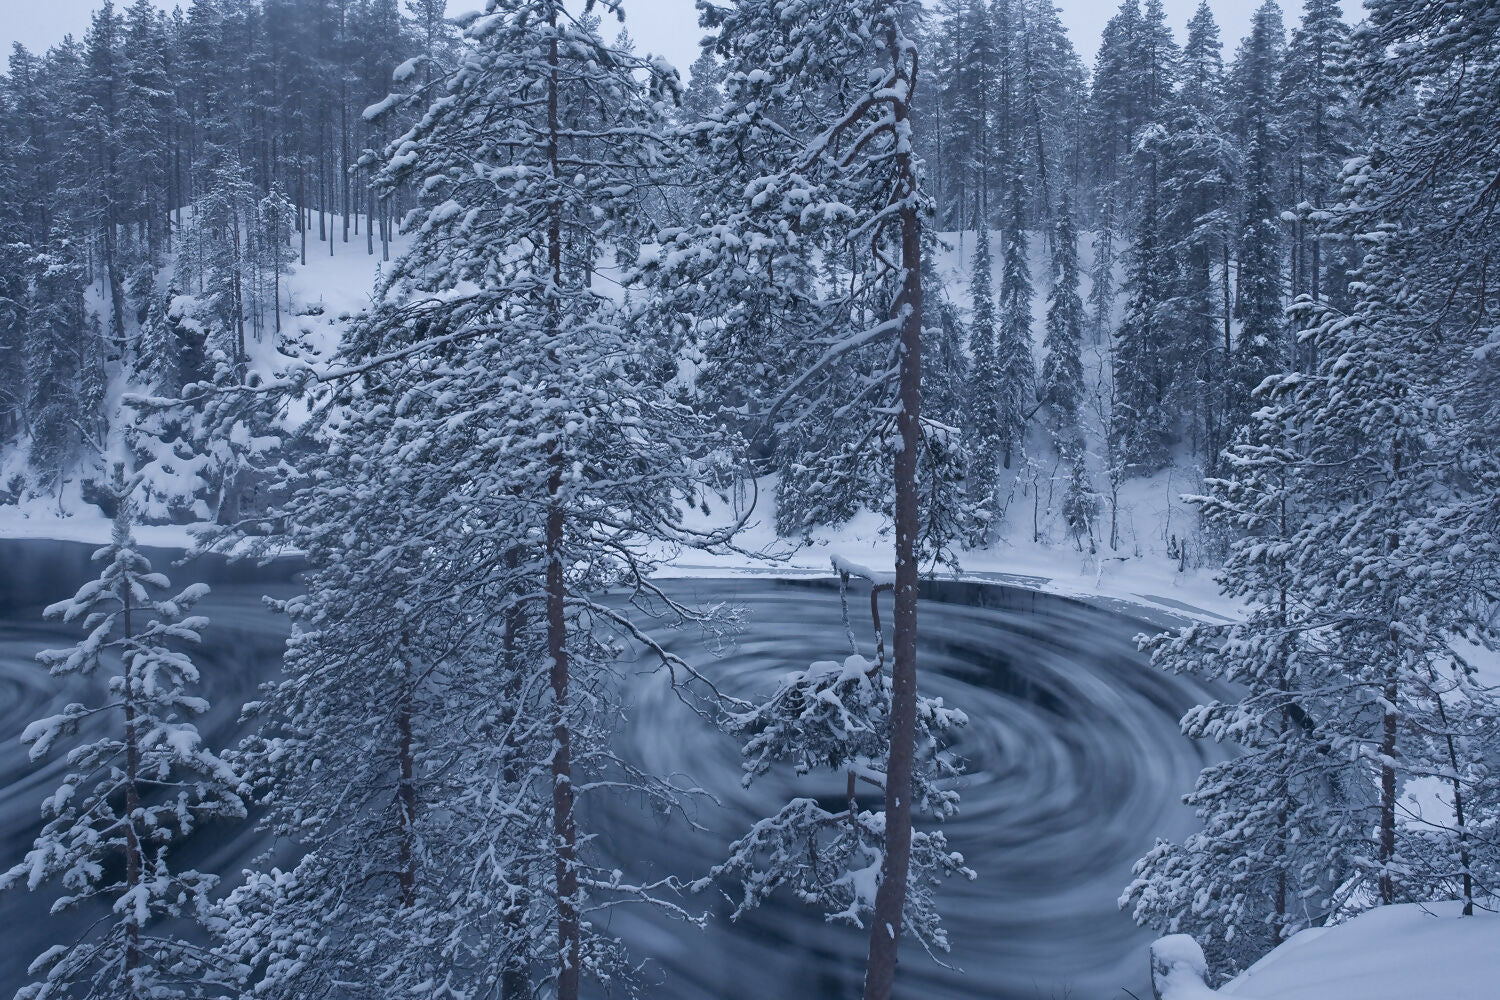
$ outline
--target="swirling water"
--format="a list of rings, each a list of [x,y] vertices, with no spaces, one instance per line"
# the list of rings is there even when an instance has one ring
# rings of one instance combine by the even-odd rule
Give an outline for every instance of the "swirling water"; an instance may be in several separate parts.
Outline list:
[[[904,950],[898,992],[903,998],[1100,999],[1147,995],[1144,945],[1150,940],[1114,904],[1134,861],[1158,836],[1181,837],[1193,821],[1179,799],[1211,752],[1182,739],[1175,725],[1183,710],[1208,694],[1189,679],[1160,674],[1144,662],[1131,641],[1143,623],[1116,612],[1011,587],[935,583],[921,606],[919,659],[924,693],[965,709],[971,720],[954,745],[966,763],[962,810],[946,832],[980,878],[947,883],[940,898],[953,947],[940,964],[910,945]],[[686,711],[643,655],[631,677],[619,740],[622,753],[659,773],[683,774],[715,794],[690,810],[700,829],[654,815],[628,800],[601,805],[591,819],[612,862],[633,878],[702,875],[747,826],[791,795],[841,795],[842,777],[775,775],[742,789],[735,745]],[[616,909],[608,919],[646,965],[651,995],[666,998],[857,997],[866,938],[858,929],[829,925],[791,900],[778,900],[733,925],[723,887],[681,902],[715,916],[704,931],[638,910]],[[41,606],[71,593],[89,575],[88,546],[31,541],[0,544],[0,866],[18,862],[40,826],[38,803],[62,776],[59,761],[31,766],[17,737],[26,723],[78,698],[34,663],[37,649],[74,642],[74,628],[41,620]],[[737,694],[766,693],[782,672],[847,653],[836,590],[825,583],[738,579],[674,581],[673,595],[691,602],[726,602],[741,610],[747,626],[734,642],[711,649],[693,629],[660,632],[663,644],[700,664],[724,689]],[[257,572],[202,564],[173,574],[177,584],[196,574],[214,585],[202,609],[212,622],[199,658],[215,708],[202,727],[209,742],[223,746],[238,737],[237,709],[277,668],[285,623],[262,606],[261,595],[292,590],[288,566]],[[0,998],[22,984],[29,959],[62,936],[61,919],[45,917],[48,894],[15,890],[0,897]],[[179,850],[179,860],[232,877],[264,844],[249,825],[207,827]],[[866,601],[862,593],[850,596],[861,652],[872,652]]]

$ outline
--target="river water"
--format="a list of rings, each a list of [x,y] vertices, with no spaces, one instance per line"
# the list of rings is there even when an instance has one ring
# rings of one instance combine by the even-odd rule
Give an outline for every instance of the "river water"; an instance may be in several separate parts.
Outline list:
[[[1183,710],[1209,695],[1190,679],[1155,672],[1134,649],[1132,636],[1155,625],[1112,610],[1002,585],[934,584],[921,605],[919,662],[924,692],[964,709],[971,719],[955,746],[966,762],[961,813],[945,830],[980,878],[949,883],[940,898],[953,949],[940,966],[911,944],[904,948],[897,995],[907,999],[988,998],[999,1000],[1120,1000],[1148,996],[1145,947],[1151,938],[1114,905],[1133,863],[1159,836],[1181,838],[1194,821],[1178,800],[1212,752],[1181,738],[1175,725]],[[732,925],[723,895],[711,892],[687,902],[716,916],[705,931],[623,909],[614,911],[612,928],[647,965],[653,998],[857,998],[866,939],[858,930],[830,926],[793,902],[773,904]],[[624,711],[620,751],[660,773],[684,773],[716,794],[720,805],[701,804],[695,816],[706,833],[666,824],[625,802],[591,817],[616,865],[636,878],[700,874],[718,860],[730,840],[791,795],[840,795],[841,777],[772,777],[742,790],[735,745],[691,716],[644,664]],[[38,803],[62,778],[59,760],[31,766],[17,737],[27,723],[79,698],[34,663],[36,650],[76,642],[77,628],[41,620],[41,609],[90,578],[89,546],[47,541],[0,541],[0,867],[18,862],[40,827]],[[836,589],[820,581],[674,580],[673,595],[689,601],[728,601],[744,609],[748,627],[730,647],[710,650],[689,630],[662,632],[662,641],[735,693],[767,693],[783,672],[847,653]],[[286,624],[262,606],[261,597],[293,592],[291,565],[258,570],[206,562],[173,571],[168,553],[148,553],[180,586],[197,577],[214,588],[199,610],[212,620],[198,658],[214,709],[200,725],[210,745],[224,746],[238,737],[237,709],[277,668]],[[0,896],[0,998],[22,985],[30,958],[62,937],[59,918],[46,918],[47,895],[21,889]],[[250,824],[209,826],[178,851],[177,860],[233,877],[263,845]],[[851,601],[863,653],[871,655],[866,599]]]

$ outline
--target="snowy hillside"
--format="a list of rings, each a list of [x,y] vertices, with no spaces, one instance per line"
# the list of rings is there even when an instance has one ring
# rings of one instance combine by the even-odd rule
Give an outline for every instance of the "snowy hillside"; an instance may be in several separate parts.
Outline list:
[[[1491,1000],[1500,984],[1500,957],[1495,946],[1500,939],[1500,916],[1482,912],[1466,919],[1460,916],[1461,903],[1401,904],[1374,909],[1337,926],[1303,930],[1218,990],[1207,989],[1201,977],[1201,953],[1184,938],[1164,938],[1153,951],[1164,971],[1158,979],[1161,1000],[1213,1000],[1216,996],[1250,1000]]]

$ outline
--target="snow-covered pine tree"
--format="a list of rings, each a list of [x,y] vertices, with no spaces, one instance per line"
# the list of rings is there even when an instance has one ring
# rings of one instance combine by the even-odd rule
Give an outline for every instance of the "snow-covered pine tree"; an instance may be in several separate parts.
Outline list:
[[[101,264],[110,310],[109,333],[116,355],[123,352],[126,340],[124,278],[127,268],[126,254],[120,244],[123,183],[120,159],[126,68],[121,45],[122,21],[111,0],[105,0],[94,14],[83,44],[83,67],[72,102],[70,128],[65,138],[74,170],[70,180],[81,227],[92,239]]]
[[[972,502],[976,504],[984,534],[978,541],[986,541],[993,526],[998,523],[1002,506],[998,491],[1000,465],[1004,451],[1004,421],[1001,362],[998,341],[998,319],[993,288],[993,257],[990,231],[987,225],[979,230],[972,261],[969,289],[972,306],[969,337],[969,350],[972,360],[968,383],[966,433],[970,461],[965,485]]]
[[[1117,263],[1116,247],[1117,217],[1116,185],[1112,182],[1106,185],[1100,197],[1097,226],[1093,238],[1093,264],[1090,270],[1090,289],[1088,297],[1090,340],[1095,343],[1105,342],[1113,335],[1116,288],[1115,270]]]
[[[1199,902],[1228,921],[1241,884],[1264,870],[1287,880],[1287,911],[1301,920],[1385,903],[1453,898],[1471,913],[1476,898],[1494,892],[1496,715],[1492,692],[1475,681],[1471,650],[1500,646],[1492,614],[1500,551],[1495,544],[1497,457],[1493,444],[1493,332],[1482,319],[1496,308],[1495,291],[1471,263],[1494,252],[1497,152],[1466,125],[1496,115],[1496,13],[1411,0],[1380,0],[1362,34],[1361,95],[1372,116],[1389,124],[1368,154],[1349,164],[1326,237],[1358,242],[1366,253],[1351,282],[1348,310],[1304,296],[1294,311],[1314,342],[1315,372],[1274,375],[1255,398],[1258,439],[1238,452],[1229,489],[1271,512],[1258,518],[1270,540],[1249,536],[1235,548],[1225,585],[1259,595],[1253,615],[1219,650],[1243,666],[1271,665],[1265,703],[1286,707],[1270,715],[1265,749],[1299,748],[1306,760],[1291,770],[1256,748],[1256,712],[1224,715],[1224,734],[1251,745],[1246,774],[1200,787],[1200,803],[1229,824],[1211,824],[1205,849],[1252,835],[1278,860],[1313,844],[1301,893],[1284,862],[1232,871],[1251,852],[1231,850],[1215,862],[1161,847],[1142,864],[1148,878],[1131,889],[1146,915],[1191,920]],[[1293,776],[1322,775],[1296,808],[1284,797]],[[1293,820],[1305,825],[1287,850],[1278,831]],[[1298,895],[1318,904],[1298,915],[1291,907]],[[1279,799],[1287,805],[1268,817],[1260,810]],[[1289,930],[1273,910],[1269,928]],[[1292,516],[1280,524],[1283,496]],[[1166,651],[1183,640],[1157,640]]]
[[[545,798],[537,793],[549,774],[550,720],[539,700],[535,661],[518,670],[515,652],[528,648],[518,632],[516,596],[494,587],[470,593],[483,609],[419,588],[444,570],[423,557],[432,520],[412,505],[408,471],[379,461],[392,397],[381,391],[387,406],[370,405],[329,427],[330,452],[307,473],[340,478],[321,489],[313,477],[294,498],[302,513],[290,538],[305,548],[312,566],[305,595],[279,607],[294,620],[283,676],[250,709],[262,727],[240,752],[266,812],[265,827],[304,851],[293,868],[253,873],[217,907],[218,953],[241,972],[240,987],[253,995],[289,999],[311,995],[394,998],[415,995],[437,983],[456,995],[497,994],[509,1000],[533,994],[529,960],[551,934],[544,914],[529,908],[533,874],[552,859]]]
[[[1055,445],[1081,438],[1080,409],[1083,395],[1082,338],[1085,321],[1084,306],[1079,294],[1080,274],[1076,232],[1070,199],[1065,192],[1058,208],[1052,243],[1051,273],[1052,287],[1049,297],[1044,340],[1045,356],[1041,376],[1040,397],[1050,408],[1050,427]]]
[[[1243,182],[1246,190],[1244,223],[1238,243],[1235,315],[1241,324],[1229,365],[1229,384],[1225,418],[1232,427],[1249,421],[1253,391],[1267,375],[1280,370],[1291,353],[1287,348],[1284,316],[1283,233],[1274,216],[1272,161],[1268,135],[1258,130],[1246,151]]]
[[[1242,147],[1242,219],[1238,239],[1235,314],[1241,325],[1233,354],[1229,358],[1229,387],[1225,418],[1231,428],[1249,422],[1252,390],[1268,375],[1281,370],[1288,356],[1284,319],[1284,236],[1276,209],[1277,166],[1284,140],[1277,126],[1275,101],[1285,46],[1281,12],[1275,3],[1269,0],[1255,12],[1251,32],[1237,54],[1233,77],[1240,104],[1238,115],[1239,140]]]
[[[205,316],[211,323],[212,345],[228,354],[236,371],[243,374],[247,361],[245,326],[251,297],[247,287],[252,279],[248,241],[253,232],[256,207],[252,189],[239,162],[227,150],[216,150],[214,163],[208,178],[208,190],[197,204],[193,222],[196,239],[192,245],[202,254],[193,264],[198,269],[204,293]]]
[[[125,239],[137,238],[137,244],[130,248],[131,259],[154,270],[171,239],[166,219],[170,206],[168,191],[173,84],[167,70],[172,46],[160,8],[148,0],[134,0],[123,16],[122,34],[123,78],[121,90],[121,126],[118,137],[118,168],[122,183],[121,228]]]
[[[290,240],[296,225],[295,208],[278,185],[273,184],[269,193],[257,203],[254,217],[253,256],[258,282],[261,286],[269,283],[274,332],[279,335],[281,330],[282,280],[297,259],[297,252]],[[258,321],[265,304],[263,292],[255,307]]]
[[[886,847],[874,906],[865,996],[871,1000],[887,1000],[893,986],[908,874],[917,701],[915,652],[919,547],[944,543],[944,527],[923,520],[918,487],[924,459],[936,453],[921,416],[922,263],[930,238],[923,233],[930,210],[913,149],[912,109],[921,65],[912,34],[922,6],[912,0],[740,0],[729,6],[704,5],[701,18],[726,66],[726,104],[721,118],[699,135],[708,152],[700,182],[704,223],[662,233],[660,251],[647,265],[664,303],[683,323],[722,322],[744,300],[792,303],[805,327],[817,331],[807,360],[785,355],[780,370],[788,376],[757,420],[782,434],[810,415],[825,421],[875,475],[862,501],[874,509],[893,509],[895,540],[893,695],[886,773]],[[838,284],[809,291],[805,270],[784,271],[782,261],[818,262],[819,272],[838,274]]]
[[[1292,449],[1283,415],[1269,408],[1222,458],[1226,476],[1206,480],[1206,494],[1192,499],[1204,521],[1235,538],[1219,580],[1224,594],[1249,603],[1247,620],[1228,625],[1205,624],[1153,638],[1147,645],[1157,666],[1236,686],[1238,698],[1197,706],[1182,718],[1183,733],[1191,738],[1233,742],[1241,751],[1204,769],[1185,801],[1196,809],[1204,827],[1179,845],[1160,841],[1135,867],[1135,877],[1120,899],[1137,921],[1162,933],[1190,933],[1203,945],[1215,971],[1227,976],[1245,968],[1291,934],[1325,920],[1340,903],[1339,894],[1351,877],[1372,794],[1363,768],[1340,730],[1343,714],[1341,664],[1325,655],[1319,629],[1325,618],[1301,579],[1297,536],[1309,515],[1310,483],[1304,457]]]
[[[786,887],[801,901],[824,910],[827,920],[864,927],[873,915],[876,889],[887,846],[884,816],[859,807],[857,794],[861,781],[884,789],[893,684],[886,670],[884,642],[876,618],[876,658],[871,661],[853,649],[845,659],[814,662],[807,669],[786,674],[766,702],[733,706],[725,729],[741,741],[745,785],[779,767],[791,767],[798,775],[829,769],[847,780],[843,809],[831,810],[812,797],[793,798],[775,815],[761,820],[731,846],[728,860],[711,871],[712,877],[738,880],[741,891],[732,917],[737,918]],[[912,833],[909,884],[902,914],[903,928],[930,953],[949,949],[932,891],[948,876],[975,877],[939,830],[925,830]],[[942,746],[948,731],[967,722],[965,715],[938,699],[918,698],[916,742],[919,761],[914,770],[914,810],[937,823],[957,812],[958,795],[950,780],[961,772]],[[847,586],[851,569],[836,562],[848,626]],[[878,592],[889,588],[877,586],[871,596],[873,613]]]
[[[185,615],[207,590],[196,584],[171,598],[161,597],[169,582],[134,548],[132,494],[139,481],[116,466],[111,491],[116,508],[111,542],[94,554],[103,571],[72,598],[47,608],[47,615],[80,624],[87,634],[76,646],[38,654],[54,676],[104,679],[102,701],[70,704],[60,714],[33,722],[22,735],[35,761],[68,743],[69,776],[42,805],[46,823],[26,859],[0,876],[0,889],[59,882],[64,890],[54,910],[109,904],[79,939],[47,949],[30,967],[39,980],[18,990],[18,1000],[87,996],[167,998],[210,995],[220,970],[186,930],[202,911],[217,877],[172,866],[172,848],[207,820],[244,817],[246,788],[232,767],[203,744],[192,720],[209,706],[195,691],[201,675],[183,646],[199,643],[206,618]]]
[[[496,0],[467,24],[454,72],[433,80],[427,112],[392,144],[378,181],[387,195],[413,184],[424,195],[403,224],[414,238],[329,372],[302,380],[333,390],[310,428],[331,452],[290,500],[292,541],[311,555],[313,590],[287,608],[299,624],[288,676],[267,701],[266,743],[253,758],[295,793],[277,805],[281,823],[307,812],[309,859],[294,872],[263,875],[231,911],[231,948],[253,960],[278,996],[305,996],[328,976],[357,975],[349,996],[411,997],[439,978],[459,994],[577,998],[585,978],[627,992],[633,967],[596,913],[632,899],[683,914],[660,884],[637,884],[602,866],[579,808],[589,797],[626,791],[672,810],[682,790],[620,762],[608,745],[619,718],[618,634],[643,643],[679,674],[686,666],[655,647],[630,610],[595,598],[615,585],[673,619],[701,618],[649,582],[651,559],[679,545],[714,545],[730,533],[685,528],[683,508],[701,505],[726,441],[678,400],[677,367],[662,364],[654,329],[601,290],[613,245],[643,238],[643,199],[668,174],[667,105],[678,84],[670,66],[604,41],[598,14],[622,14],[614,0],[574,9],[558,0]],[[348,811],[319,775],[319,761],[331,757],[360,770],[369,808]],[[354,882],[373,920],[341,922],[318,901]],[[304,932],[326,934],[330,969],[294,960]]]
[[[1175,265],[1171,275],[1167,357],[1176,417],[1190,434],[1197,453],[1211,469],[1230,440],[1234,429],[1225,418],[1227,383],[1232,346],[1232,258],[1239,234],[1236,148],[1228,130],[1219,29],[1207,4],[1201,2],[1189,25],[1181,66],[1182,77],[1178,96],[1167,119],[1163,153],[1163,233]]]
[[[1320,360],[1316,379],[1289,377],[1283,390],[1302,423],[1301,434],[1310,464],[1323,471],[1316,484],[1324,509],[1300,533],[1302,585],[1318,596],[1327,625],[1321,636],[1326,657],[1339,664],[1347,691],[1338,724],[1348,745],[1356,747],[1380,795],[1365,816],[1358,904],[1446,898],[1472,899],[1495,883],[1497,843],[1480,831],[1500,803],[1488,775],[1497,750],[1493,694],[1476,680],[1466,647],[1497,647],[1487,580],[1495,580],[1500,558],[1496,545],[1465,541],[1493,510],[1493,498],[1471,484],[1495,482],[1497,461],[1492,448],[1473,449],[1484,433],[1468,425],[1455,404],[1484,389],[1456,355],[1472,356],[1477,341],[1448,343],[1430,332],[1445,320],[1454,280],[1436,248],[1450,237],[1418,224],[1408,229],[1360,212],[1349,222],[1371,226],[1380,236],[1358,269],[1354,312],[1314,307],[1311,331]],[[1441,806],[1413,813],[1401,801],[1410,782],[1434,782],[1444,789]]]
[[[1000,438],[1003,466],[1009,470],[1015,453],[1023,451],[1030,417],[1034,414],[1037,390],[1035,365],[1032,352],[1031,317],[1033,290],[1029,257],[1029,234],[1026,227],[1026,196],[1023,177],[1018,173],[1012,179],[1009,191],[1003,241],[996,350],[998,369],[998,407],[1000,415]]]
[[[84,273],[76,246],[62,231],[54,231],[45,250],[35,253],[28,262],[28,290],[23,361],[26,383],[25,409],[31,444],[29,460],[36,477],[38,493],[56,492],[60,495],[65,476],[80,452],[81,440],[75,420],[81,411],[80,379],[82,360],[79,350],[86,328]]]
[[[1162,126],[1153,124],[1142,134],[1133,159],[1145,165],[1138,168],[1147,179],[1142,188],[1146,198],[1137,211],[1130,246],[1126,254],[1128,301],[1114,340],[1112,356],[1115,397],[1112,423],[1108,429],[1126,469],[1135,475],[1152,472],[1166,464],[1175,427],[1167,397],[1170,379],[1168,302],[1175,269],[1164,240],[1160,180],[1166,133]]]
[[[694,62],[690,71],[690,82],[684,91],[681,102],[681,113],[685,123],[692,124],[713,117],[722,107],[724,97],[722,88],[725,76],[724,68],[711,50],[705,49]]]

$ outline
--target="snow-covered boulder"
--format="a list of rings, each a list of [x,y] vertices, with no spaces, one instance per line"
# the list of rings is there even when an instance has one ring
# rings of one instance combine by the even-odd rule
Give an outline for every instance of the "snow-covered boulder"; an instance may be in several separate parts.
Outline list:
[[[1212,1000],[1218,995],[1206,985],[1207,963],[1202,948],[1190,935],[1175,934],[1160,938],[1151,946],[1151,971],[1153,991],[1156,1000]]]

